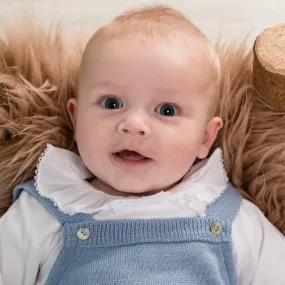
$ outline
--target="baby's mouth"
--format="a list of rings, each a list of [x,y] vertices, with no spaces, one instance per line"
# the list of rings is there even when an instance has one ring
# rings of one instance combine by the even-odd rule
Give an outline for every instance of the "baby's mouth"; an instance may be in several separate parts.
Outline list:
[[[122,151],[116,153],[117,156],[125,160],[132,161],[138,161],[147,160],[151,158],[146,157],[135,151],[126,150],[122,150]]]

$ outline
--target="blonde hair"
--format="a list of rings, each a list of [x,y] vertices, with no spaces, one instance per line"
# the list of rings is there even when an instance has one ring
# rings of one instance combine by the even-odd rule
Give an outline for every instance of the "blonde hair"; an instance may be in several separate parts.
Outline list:
[[[215,88],[217,96],[219,94],[221,74],[220,59],[214,46],[206,36],[188,19],[180,12],[167,6],[158,5],[156,6],[148,6],[138,9],[130,10],[116,17],[109,23],[98,30],[91,38],[90,43],[95,41],[106,40],[111,38],[132,36],[137,35],[152,39],[155,42],[168,41],[172,43],[176,40],[182,40],[191,45],[194,39],[201,39],[205,45],[206,56],[208,56],[209,64],[212,71],[213,81],[217,88]],[[217,106],[216,101],[212,106]]]

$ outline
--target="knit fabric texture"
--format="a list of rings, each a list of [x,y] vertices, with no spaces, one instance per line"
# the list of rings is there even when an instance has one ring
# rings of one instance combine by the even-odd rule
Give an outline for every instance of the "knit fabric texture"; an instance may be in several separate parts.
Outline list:
[[[80,213],[72,215],[63,213],[48,199],[39,195],[34,185],[36,181],[32,180],[14,188],[14,201],[18,198],[23,190],[27,191],[48,209],[62,224],[63,246],[45,284],[50,285],[142,285],[178,285],[182,284],[201,285],[237,285],[237,277],[234,263],[232,243],[232,224],[239,210],[242,198],[230,183],[223,194],[207,208],[206,217],[163,219],[150,219],[99,221],[94,219],[91,215]]]

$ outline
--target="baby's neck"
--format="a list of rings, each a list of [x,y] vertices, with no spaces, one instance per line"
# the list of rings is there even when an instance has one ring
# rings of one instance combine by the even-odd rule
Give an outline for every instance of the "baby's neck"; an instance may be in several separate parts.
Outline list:
[[[130,195],[132,194],[119,191],[108,185],[99,179],[95,178],[94,180],[89,183],[96,188],[96,189],[101,191],[109,195],[116,196],[125,197],[132,196]]]
[[[157,190],[147,192],[139,193],[128,193],[116,190],[116,189],[105,183],[99,179],[96,178],[89,183],[97,189],[109,195],[121,197],[127,197],[134,196],[139,197],[150,196],[155,194],[159,192],[166,191],[172,188],[179,183],[180,183],[181,180],[180,180],[173,184],[164,188]]]

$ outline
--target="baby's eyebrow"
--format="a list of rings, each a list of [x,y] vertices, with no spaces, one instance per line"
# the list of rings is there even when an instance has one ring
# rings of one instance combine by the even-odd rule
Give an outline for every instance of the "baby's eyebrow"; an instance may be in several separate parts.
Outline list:
[[[160,88],[155,88],[153,89],[154,93],[164,95],[169,95],[174,96],[172,95],[177,95],[185,93],[186,92],[178,88],[168,87],[170,88],[164,87],[158,87]]]
[[[154,91],[158,93],[169,94],[175,94],[180,93],[182,92],[178,89],[174,88],[156,88]]]
[[[105,81],[93,82],[91,86],[89,87],[95,87],[93,88],[101,87],[99,88],[106,87],[117,87],[117,84],[112,83],[114,82],[108,81],[107,80]]]
[[[89,85],[86,87],[89,89],[125,89],[128,87],[119,83],[106,80],[103,81],[93,82]]]

